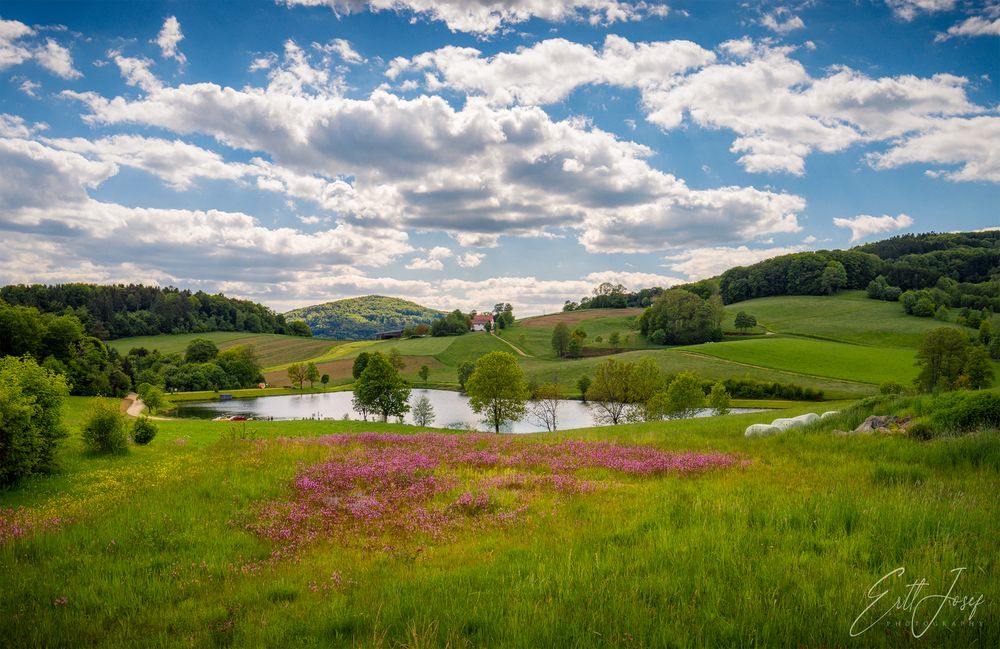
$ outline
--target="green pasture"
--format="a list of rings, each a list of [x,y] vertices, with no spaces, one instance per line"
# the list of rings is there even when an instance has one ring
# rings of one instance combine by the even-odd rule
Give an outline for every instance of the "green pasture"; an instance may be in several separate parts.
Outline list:
[[[744,426],[773,418],[771,413],[528,435],[517,444],[561,438],[651,445],[664,450],[725,452],[744,458],[743,466],[692,476],[668,475],[644,477],[599,473],[586,476],[603,482],[599,490],[539,499],[512,526],[469,525],[439,539],[392,537],[371,547],[320,540],[294,560],[266,561],[272,546],[244,526],[260,504],[288,495],[298,471],[327,457],[324,447],[290,443],[288,438],[357,431],[417,432],[414,427],[355,422],[158,422],[160,433],[148,447],[134,447],[125,456],[95,457],[82,454],[76,431],[89,400],[73,398],[66,417],[74,433],[63,446],[61,472],[0,493],[0,512],[40,518],[57,515],[68,520],[0,544],[0,636],[8,647],[599,647],[840,646],[890,647],[997,646],[1000,642],[1000,500],[1000,435],[995,431],[922,443],[902,436],[840,436],[830,431],[844,421],[767,438],[744,438]],[[889,611],[884,622],[852,638],[852,624],[870,603],[869,591],[876,581],[902,566],[906,577],[887,583],[893,597],[905,595],[905,584],[926,578],[925,594],[946,593],[957,568],[964,568],[953,594],[985,599],[974,614],[947,606],[921,639],[912,638],[906,611]],[[788,414],[816,410],[802,404]]]
[[[785,296],[761,298],[726,306],[727,313],[731,318],[741,311],[754,315],[759,324],[774,332],[882,347],[917,348],[922,338],[928,331],[946,324],[932,318],[920,318],[906,314],[899,303],[869,299],[863,291],[847,291],[832,297],[820,296]]]
[[[915,353],[912,349],[884,347],[877,348],[818,340],[774,336],[716,344],[706,344],[682,348],[688,351],[748,365],[813,376],[825,377],[879,385],[886,381],[894,381],[904,385],[910,385],[918,372],[915,366]]]

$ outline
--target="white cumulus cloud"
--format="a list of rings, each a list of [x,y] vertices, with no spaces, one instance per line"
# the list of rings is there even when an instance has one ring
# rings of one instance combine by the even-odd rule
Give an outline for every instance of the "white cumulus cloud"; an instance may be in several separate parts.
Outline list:
[[[534,18],[559,22],[581,18],[592,24],[609,24],[617,22],[639,20],[646,17],[664,17],[670,12],[666,4],[654,1],[596,0],[283,0],[287,6],[327,6],[338,16],[353,14],[367,10],[374,13],[384,11],[409,12],[416,18],[444,22],[450,30],[486,36]]]
[[[674,271],[685,274],[689,280],[697,280],[715,276],[732,267],[739,266],[747,266],[771,258],[803,251],[807,249],[805,245],[784,246],[765,248],[751,248],[745,245],[736,247],[718,246],[695,248],[687,250],[680,254],[667,257],[667,267]]]
[[[880,216],[860,215],[850,218],[833,218],[834,226],[851,229],[852,235],[850,240],[851,244],[874,234],[889,232],[909,227],[915,222],[911,217],[905,214],[901,214],[895,217],[887,215]]]
[[[165,20],[161,29],[157,37],[154,41],[161,51],[163,58],[168,59],[173,59],[182,65],[186,62],[186,58],[184,54],[178,51],[177,47],[180,41],[184,38],[179,22],[175,16],[170,16]]]

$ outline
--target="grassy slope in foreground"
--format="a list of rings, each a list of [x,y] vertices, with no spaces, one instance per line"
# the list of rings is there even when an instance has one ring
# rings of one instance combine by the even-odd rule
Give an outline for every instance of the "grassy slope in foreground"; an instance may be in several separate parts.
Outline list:
[[[742,428],[770,414],[583,430],[559,436],[653,445],[668,450],[711,450],[744,455],[751,464],[694,477],[633,477],[592,473],[592,479],[614,478],[599,491],[558,497],[526,512],[518,524],[502,528],[472,524],[440,539],[389,538],[369,548],[320,541],[297,560],[263,564],[272,546],[246,530],[258,505],[288,495],[297,471],[324,458],[323,448],[274,441],[277,436],[308,436],[362,428],[358,422],[273,422],[254,426],[263,443],[251,444],[219,440],[232,424],[166,421],[153,443],[120,457],[81,456],[75,434],[65,444],[62,474],[33,481],[22,490],[0,492],[0,506],[83,518],[79,522],[0,546],[0,636],[13,646],[370,646],[594,647],[599,646],[846,646],[851,624],[868,603],[867,590],[880,578],[901,565],[907,579],[892,583],[893,597],[905,595],[904,583],[924,577],[933,593],[946,592],[953,568],[966,567],[955,592],[986,597],[973,625],[933,625],[921,642],[927,646],[999,646],[1000,582],[995,578],[1000,550],[1000,439],[995,434],[922,443],[905,438],[793,432],[777,437],[746,439]],[[905,627],[875,628],[853,642],[876,647],[912,647],[914,640]],[[941,621],[958,623],[968,614],[946,606]],[[71,419],[76,423],[87,400],[74,398]],[[366,430],[414,431],[407,427],[367,424]],[[910,618],[901,611],[890,620],[903,623]]]
[[[207,333],[166,335],[125,338],[109,341],[108,344],[123,354],[136,347],[144,347],[151,350],[156,349],[163,353],[183,353],[192,339],[203,338],[213,341],[221,350],[238,345],[250,345],[254,347],[262,367],[267,368],[308,360],[328,352],[340,343],[333,340],[273,334],[255,334],[244,332],[209,332]]]

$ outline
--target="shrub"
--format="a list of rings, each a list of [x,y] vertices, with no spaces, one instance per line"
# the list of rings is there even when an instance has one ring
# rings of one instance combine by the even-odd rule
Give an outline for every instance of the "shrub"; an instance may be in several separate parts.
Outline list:
[[[928,440],[938,435],[937,434],[933,426],[927,421],[919,421],[912,424],[907,430],[907,432],[911,437],[922,440]]]
[[[65,434],[60,422],[62,402],[68,393],[67,381],[61,376],[41,367],[32,359],[9,356],[0,359],[0,485],[11,485],[30,475],[47,471],[52,467],[57,444]]]
[[[98,399],[93,406],[84,424],[81,433],[86,448],[94,452],[107,453],[122,452],[127,450],[127,429],[125,417],[120,413],[117,403],[103,399]]]
[[[969,393],[955,393],[947,395],[939,400],[939,406],[931,418],[936,428],[964,432],[982,428],[1000,428],[1000,394],[992,392]]]
[[[903,387],[899,383],[892,381],[885,381],[880,386],[880,394],[887,395],[897,395],[902,393]]]
[[[147,444],[154,438],[158,431],[156,425],[146,417],[140,417],[133,423],[133,432],[132,436],[133,440],[136,444],[143,445]]]

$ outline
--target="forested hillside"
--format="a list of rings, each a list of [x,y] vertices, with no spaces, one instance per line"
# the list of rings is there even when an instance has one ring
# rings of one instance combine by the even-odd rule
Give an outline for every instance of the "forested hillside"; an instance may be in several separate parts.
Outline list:
[[[750,266],[729,269],[719,277],[720,295],[727,304],[754,298],[781,295],[817,295],[830,294],[842,289],[862,289],[881,276],[879,283],[905,291],[935,288],[944,280],[949,285],[962,285],[956,292],[988,298],[1000,296],[1000,231],[965,233],[934,233],[898,236],[845,251],[839,250],[796,253],[766,260]],[[950,306],[960,306],[960,299]]]
[[[76,315],[89,335],[105,340],[124,337],[218,331],[240,331],[300,335],[311,335],[303,325],[288,324],[283,316],[262,305],[250,301],[174,288],[137,285],[100,285],[75,283],[56,285],[11,285],[0,288],[0,299],[13,306],[33,307],[44,313]]]
[[[413,327],[419,324],[430,324],[444,313],[406,300],[383,296],[371,295],[340,300],[298,309],[284,314],[288,321],[304,321],[316,336],[341,340],[370,340],[379,332]]]

